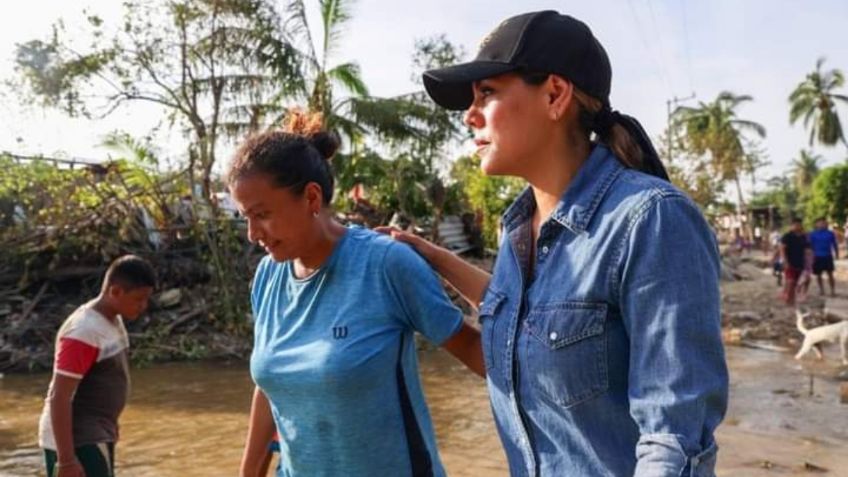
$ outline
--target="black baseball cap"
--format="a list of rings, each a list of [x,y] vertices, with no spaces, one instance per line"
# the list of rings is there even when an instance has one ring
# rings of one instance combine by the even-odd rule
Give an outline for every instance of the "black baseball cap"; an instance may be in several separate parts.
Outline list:
[[[550,10],[516,15],[505,20],[481,42],[476,58],[470,62],[424,72],[423,79],[426,91],[437,104],[451,110],[466,110],[473,101],[472,84],[477,81],[511,72],[551,73],[559,75],[575,84],[581,90],[607,105],[611,81],[611,68],[609,59],[604,49],[586,24],[570,16]]]

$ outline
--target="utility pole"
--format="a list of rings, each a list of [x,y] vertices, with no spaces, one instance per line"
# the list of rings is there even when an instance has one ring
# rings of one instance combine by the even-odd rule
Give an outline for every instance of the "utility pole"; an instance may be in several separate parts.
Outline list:
[[[673,98],[666,100],[667,108],[667,157],[669,162],[671,162],[673,157],[672,154],[672,148],[673,144],[672,137],[671,121],[672,111],[672,104],[676,108],[680,103],[694,99],[697,95],[693,91],[689,96],[681,98],[674,96]]]

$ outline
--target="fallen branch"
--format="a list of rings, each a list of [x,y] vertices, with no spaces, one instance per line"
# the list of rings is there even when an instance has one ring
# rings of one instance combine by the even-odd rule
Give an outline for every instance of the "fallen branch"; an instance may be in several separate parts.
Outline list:
[[[789,348],[772,344],[755,341],[745,340],[741,340],[739,344],[746,347],[776,352],[784,353],[792,351]]]
[[[24,310],[18,320],[22,322],[26,320],[29,315],[40,301],[46,290],[50,282],[44,282],[34,298]]]
[[[167,325],[164,330],[164,334],[169,335],[172,331],[172,330],[189,321],[199,316],[207,311],[207,307],[202,307],[197,309],[183,315],[178,318],[174,321]]]

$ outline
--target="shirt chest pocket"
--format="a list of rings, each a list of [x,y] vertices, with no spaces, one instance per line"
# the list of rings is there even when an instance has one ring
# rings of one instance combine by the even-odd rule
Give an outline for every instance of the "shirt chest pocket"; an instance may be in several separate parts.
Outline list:
[[[524,349],[525,369],[531,369],[524,374],[536,390],[548,400],[567,408],[602,394],[608,389],[607,338],[605,332],[608,306],[604,303],[568,301],[538,305],[529,311],[525,322],[528,333]]]

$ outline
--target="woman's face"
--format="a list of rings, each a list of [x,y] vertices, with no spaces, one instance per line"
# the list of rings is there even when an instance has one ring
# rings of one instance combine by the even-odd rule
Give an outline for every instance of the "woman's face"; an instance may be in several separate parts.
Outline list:
[[[301,257],[313,241],[315,226],[314,213],[320,211],[320,186],[310,183],[301,195],[295,194],[290,188],[275,186],[267,175],[255,174],[237,179],[230,187],[230,192],[240,211],[248,221],[248,238],[250,242],[259,244],[275,261],[280,262]],[[315,194],[316,187],[318,191],[317,204]]]
[[[481,169],[488,175],[502,175],[527,176],[534,166],[532,161],[551,133],[550,101],[544,87],[529,85],[517,74],[506,74],[473,83],[474,101],[464,116],[464,121],[472,130],[478,155],[481,159]]]

